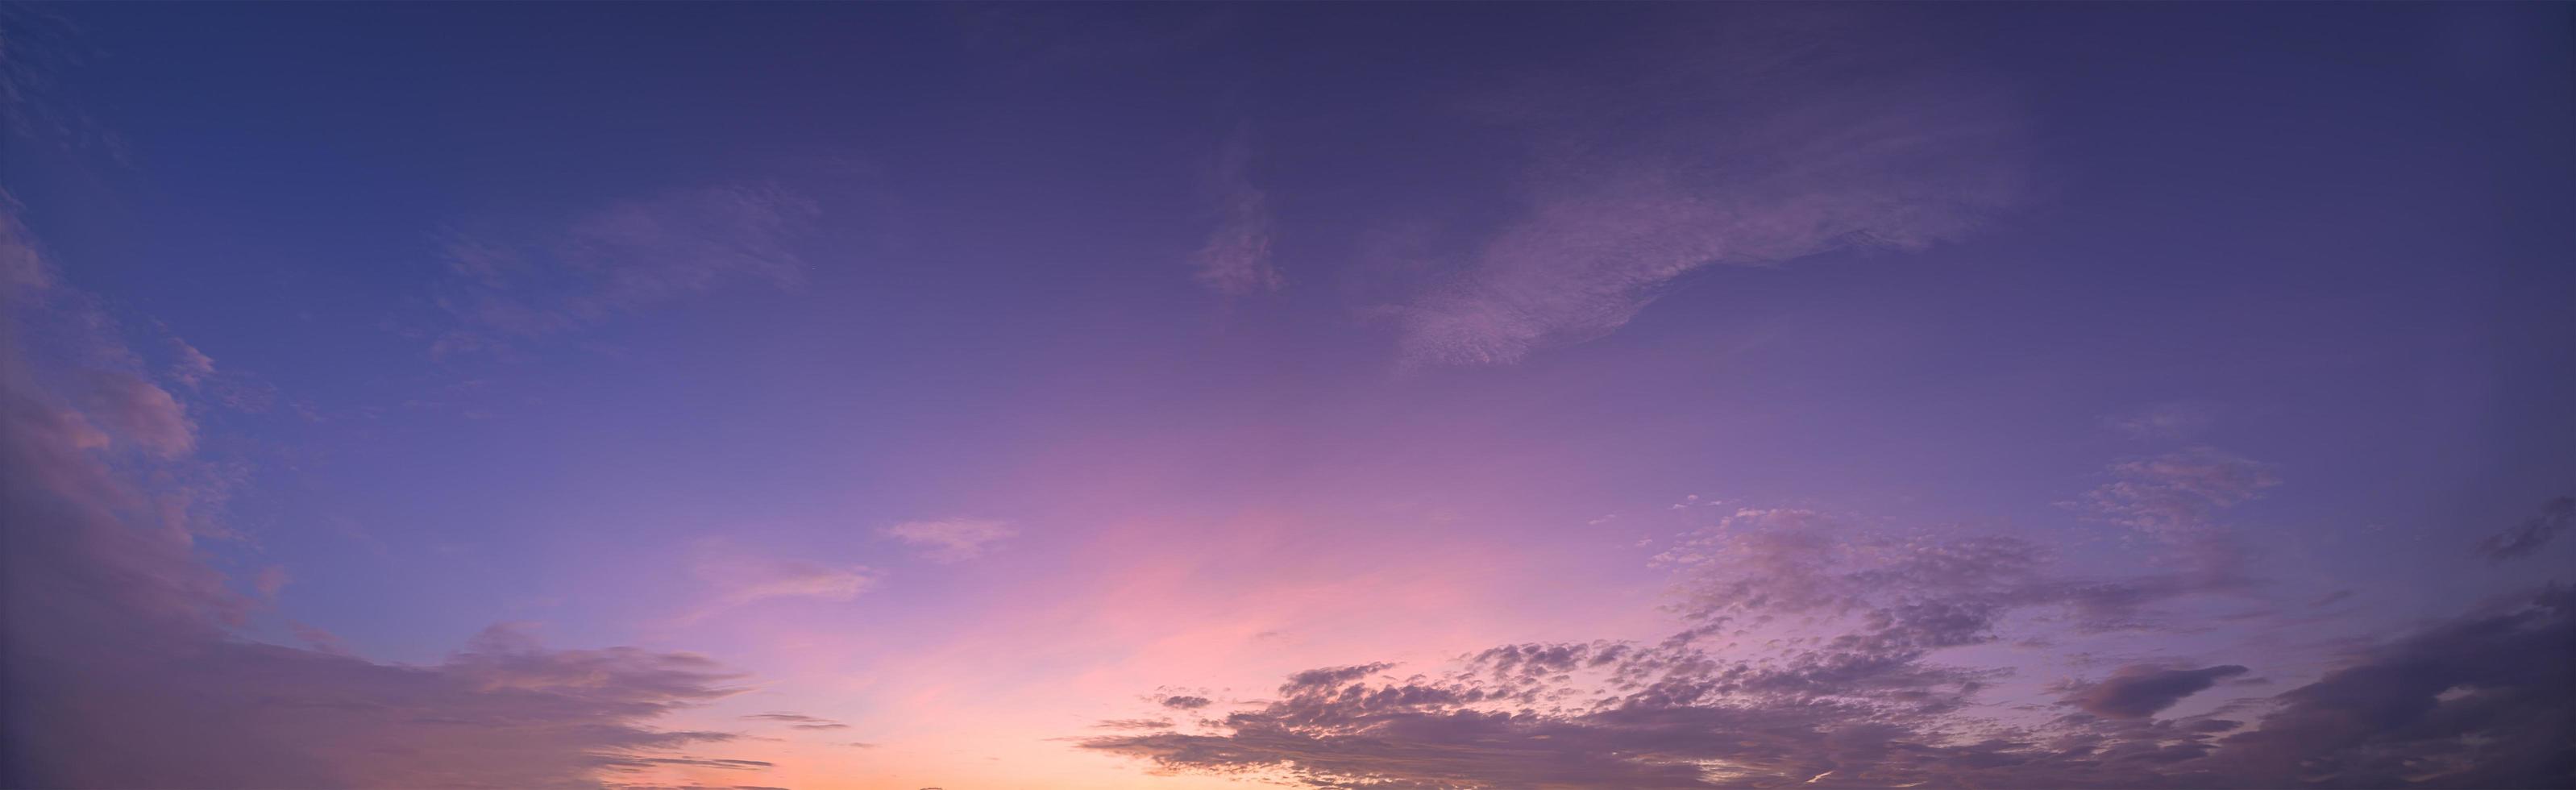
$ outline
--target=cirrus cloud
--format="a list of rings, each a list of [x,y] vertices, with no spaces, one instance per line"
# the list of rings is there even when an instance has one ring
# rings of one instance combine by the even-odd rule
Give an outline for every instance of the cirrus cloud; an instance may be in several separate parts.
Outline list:
[[[1018,531],[1005,521],[986,519],[943,519],[900,523],[883,529],[879,533],[920,550],[925,556],[935,562],[960,562],[980,556],[997,544],[1016,535]]]

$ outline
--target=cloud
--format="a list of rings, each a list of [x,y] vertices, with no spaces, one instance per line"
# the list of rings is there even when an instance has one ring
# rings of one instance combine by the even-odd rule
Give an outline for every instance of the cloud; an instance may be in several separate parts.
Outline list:
[[[719,544],[709,544],[701,549],[705,554],[694,564],[693,573],[711,588],[712,596],[676,619],[675,623],[684,625],[696,623],[730,610],[766,600],[784,598],[810,598],[831,601],[847,601],[874,587],[878,579],[875,570],[861,565],[832,566],[804,560],[783,560],[728,551]]]
[[[2117,718],[2142,718],[2166,709],[2186,697],[2210,688],[2218,679],[2247,673],[2248,668],[2238,665],[2224,665],[2195,669],[2169,669],[2151,666],[2132,666],[2123,669],[2111,678],[2075,689],[2063,702],[2098,715]]]
[[[1000,542],[1016,535],[1017,531],[1004,521],[976,519],[948,519],[940,520],[906,522],[882,529],[881,534],[922,550],[927,557],[937,562],[960,562],[978,557]]]
[[[2106,418],[2103,424],[2133,439],[2147,440],[2188,438],[2206,429],[2216,419],[2212,408],[2206,404],[2194,402],[2174,402],[2155,405],[2133,413]]]
[[[1222,144],[1206,174],[1207,188],[1219,216],[1219,223],[1192,260],[1198,282],[1221,293],[1237,296],[1276,290],[1285,283],[1271,262],[1273,216],[1265,192],[1251,183],[1250,172],[1252,146],[1248,127],[1240,127]]]
[[[2566,587],[2554,586],[2376,647],[2322,679],[2274,697],[2281,707],[2261,718],[2254,730],[2228,737],[2213,761],[2221,774],[2253,786],[2434,787],[2538,787],[2576,784],[2576,672],[2576,597]]]
[[[1174,725],[1173,720],[1166,718],[1142,718],[1138,719],[1123,719],[1103,720],[1091,726],[1100,729],[1145,730],[1168,729]]]
[[[613,776],[645,775],[673,749],[724,742],[730,734],[653,728],[651,722],[671,712],[731,695],[736,675],[700,655],[627,649],[563,650],[545,648],[519,628],[496,626],[434,666],[380,664],[340,653],[249,642],[232,630],[255,604],[198,556],[189,530],[172,528],[169,501],[203,502],[183,403],[133,372],[135,356],[79,294],[65,290],[10,211],[0,215],[0,437],[0,569],[0,661],[10,684],[0,712],[0,787],[579,787]],[[118,442],[147,452],[118,453]]]
[[[2545,503],[2540,512],[2517,527],[2488,537],[2477,546],[2476,553],[2496,562],[2528,556],[2536,552],[2572,525],[2576,525],[2576,497],[2561,496]]]
[[[1645,45],[1596,83],[1565,76],[1483,98],[1487,116],[1527,137],[1532,153],[1520,183],[1518,212],[1483,241],[1450,276],[1398,308],[1401,354],[1410,364],[1510,364],[1539,349],[1594,339],[1623,327],[1685,274],[1711,266],[1760,266],[1845,250],[1920,250],[1969,235],[1991,216],[2020,202],[2025,162],[2021,114],[2004,88],[1876,32],[1825,23],[1814,13],[1778,13],[1740,9],[1712,11],[1726,18],[1677,36],[1673,49]]]
[[[436,357],[508,349],[515,343],[587,329],[735,281],[764,281],[783,288],[800,284],[806,264],[794,242],[821,212],[816,203],[772,185],[737,185],[673,191],[646,199],[613,204],[580,218],[560,232],[526,241],[464,236],[449,239],[446,251],[449,278],[434,300],[453,324],[435,335],[431,351]]]
[[[173,339],[174,360],[170,365],[170,376],[187,387],[194,388],[215,375],[216,371],[213,360],[198,349],[182,340]]]
[[[254,413],[265,411],[279,399],[279,391],[274,385],[240,372],[217,368],[213,359],[183,339],[174,336],[165,338],[172,358],[165,366],[166,376],[187,390],[216,404],[237,411]]]
[[[799,714],[774,712],[746,715],[741,718],[754,720],[786,723],[791,729],[808,730],[831,730],[848,729],[850,725],[831,720]]]
[[[108,429],[110,433],[149,452],[166,458],[187,454],[195,445],[195,424],[187,416],[184,408],[169,392],[137,376],[116,371],[90,371],[87,377],[90,390],[89,406],[82,414],[91,421]]]
[[[1684,579],[1684,591],[1674,609],[1705,635],[1755,635],[1765,623],[1791,618],[1851,618],[1858,626],[1832,643],[1845,654],[1830,660],[1856,666],[1892,666],[1936,649],[1995,641],[1998,626],[2014,615],[2045,613],[2082,634],[2155,628],[2154,606],[2185,597],[2233,590],[2233,580],[2198,569],[2119,576],[2073,576],[2056,567],[2052,552],[2035,542],[2011,536],[1892,533],[1856,528],[1848,519],[1816,511],[1793,509],[1742,509],[1705,530],[1684,537],[1655,559]]]
[[[2196,448],[2118,462],[2108,468],[2113,480],[2091,490],[2072,506],[2145,535],[2170,540],[2179,540],[2208,533],[2212,528],[2209,519],[2214,512],[2249,500],[2281,482],[2270,466],[2214,448]]]
[[[1080,738],[1082,748],[1144,760],[1160,771],[1323,787],[1645,788],[1978,786],[2027,787],[2561,786],[2576,775],[2569,664],[2576,656],[2567,592],[2556,588],[2371,648],[2321,679],[2266,700],[2234,701],[2210,713],[2163,720],[2153,715],[2248,668],[2233,664],[2184,669],[2132,665],[2106,680],[2069,689],[2060,702],[2083,711],[2048,719],[1994,717],[2034,708],[1991,698],[2011,668],[1939,665],[1930,659],[1941,649],[1999,642],[2030,608],[2067,606],[2119,582],[2068,579],[2033,548],[1997,538],[1899,539],[1859,534],[1811,512],[1760,512],[1731,527],[1751,539],[1701,542],[1684,578],[1692,628],[1660,642],[1606,641],[1496,645],[1431,671],[1407,673],[1387,661],[1291,674],[1274,698],[1187,730],[1134,731]],[[2252,725],[2223,713],[2274,707]],[[1114,720],[1103,725],[1128,729],[1151,721]]]
[[[1159,704],[1163,707],[1178,710],[1195,710],[1207,707],[1213,703],[1208,697],[1189,695],[1173,695],[1162,698]]]

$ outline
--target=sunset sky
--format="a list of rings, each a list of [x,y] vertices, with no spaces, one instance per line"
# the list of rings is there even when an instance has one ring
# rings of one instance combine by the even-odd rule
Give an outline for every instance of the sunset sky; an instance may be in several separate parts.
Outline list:
[[[0,6],[0,786],[111,788],[1452,788],[2576,786],[2576,339],[2576,6],[2560,4],[1701,5],[103,4]]]

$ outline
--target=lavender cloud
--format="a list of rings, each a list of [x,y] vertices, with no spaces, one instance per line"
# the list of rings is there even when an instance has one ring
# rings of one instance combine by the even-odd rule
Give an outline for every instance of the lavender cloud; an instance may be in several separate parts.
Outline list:
[[[2212,687],[2219,679],[2244,674],[2249,670],[2242,665],[2223,665],[2196,669],[2175,669],[2150,666],[2126,667],[2109,679],[2075,688],[2064,702],[2097,715],[2119,718],[2142,718],[2166,709],[2186,697]]]
[[[2373,648],[2318,681],[2277,695],[2278,709],[2262,717],[2255,729],[2225,738],[2212,768],[2239,784],[2254,786],[2429,787],[2543,787],[2576,784],[2576,676],[2566,669],[2576,662],[2576,594],[2554,585],[2535,594],[2508,598],[2484,609]]]
[[[1518,215],[1485,240],[1455,275],[1400,307],[1401,352],[1411,364],[1513,364],[1534,350],[1591,339],[1620,329],[1682,276],[1706,267],[1770,265],[1841,250],[1918,250],[1963,237],[2022,198],[2024,161],[2020,114],[2005,89],[1910,48],[1854,29],[1818,36],[1816,16],[1741,13],[1701,30],[1682,58],[1643,55],[1597,85],[1561,77],[1481,100],[1489,116],[1526,134],[1532,143]]]
[[[2281,483],[2270,466],[2211,447],[2197,447],[2163,454],[2121,461],[2108,468],[2113,480],[2089,491],[2073,506],[2102,519],[2158,539],[2179,540],[2209,533],[2211,513],[2257,497],[2265,490]]]

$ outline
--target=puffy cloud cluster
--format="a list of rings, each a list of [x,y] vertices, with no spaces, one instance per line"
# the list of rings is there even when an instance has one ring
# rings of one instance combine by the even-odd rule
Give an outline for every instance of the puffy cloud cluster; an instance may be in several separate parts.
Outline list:
[[[1747,511],[1666,557],[1684,570],[1688,629],[1658,643],[1610,641],[1502,645],[1471,654],[1433,674],[1400,674],[1390,662],[1319,668],[1290,676],[1273,697],[1160,731],[1088,737],[1083,747],[1145,760],[1163,771],[1246,776],[1326,788],[1693,788],[1802,785],[1825,787],[1956,786],[2025,787],[2563,786],[2576,776],[2567,667],[2576,657],[2576,612],[2566,591],[2554,590],[2356,653],[2319,680],[2264,700],[2235,701],[2189,716],[2157,718],[2183,701],[2249,671],[2244,665],[2126,667],[2099,681],[2062,685],[2055,716],[1997,716],[1989,694],[2011,669],[1938,663],[1942,650],[1997,642],[2035,613],[2077,630],[2154,627],[2144,608],[2206,590],[2175,577],[2071,578],[2031,544],[2004,537],[1947,538],[1878,536],[1805,511]]]

